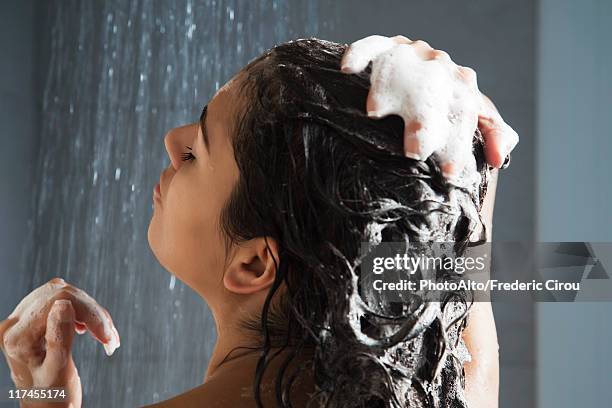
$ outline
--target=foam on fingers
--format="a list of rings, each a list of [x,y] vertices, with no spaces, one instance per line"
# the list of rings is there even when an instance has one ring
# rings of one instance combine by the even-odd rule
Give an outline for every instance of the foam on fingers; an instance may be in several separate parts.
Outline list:
[[[348,73],[357,73],[365,69],[372,61],[371,85],[367,103],[368,117],[379,118],[393,114],[403,117],[405,127],[404,136],[406,156],[416,159],[425,160],[435,153],[448,170],[448,174],[457,175],[462,173],[463,167],[469,160],[473,136],[478,124],[478,115],[481,102],[475,73],[471,68],[457,66],[445,52],[431,49],[428,44],[421,42],[397,41],[392,38],[375,35],[358,41],[350,45],[342,59],[342,71]]]

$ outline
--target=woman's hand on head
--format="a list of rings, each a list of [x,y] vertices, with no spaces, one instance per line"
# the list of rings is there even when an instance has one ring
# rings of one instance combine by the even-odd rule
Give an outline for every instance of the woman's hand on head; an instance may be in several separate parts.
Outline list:
[[[371,85],[366,108],[370,117],[379,118],[392,114],[400,115],[404,120],[404,147],[406,156],[425,161],[432,153],[437,153],[443,172],[448,176],[456,175],[462,170],[471,153],[473,135],[478,125],[485,139],[485,154],[487,162],[493,167],[501,168],[509,154],[518,142],[519,136],[503,119],[490,99],[480,92],[477,85],[476,74],[473,69],[455,64],[446,52],[432,48],[427,42],[421,40],[413,41],[403,36],[387,37],[374,35],[352,43],[343,56],[341,70],[346,73],[359,73],[372,61]]]
[[[76,408],[81,406],[82,394],[80,379],[71,352],[74,333],[82,334],[88,331],[97,340],[104,345],[107,354],[111,355],[120,343],[119,336],[109,313],[84,291],[66,283],[63,279],[55,278],[33,291],[24,298],[6,320],[0,322],[0,347],[7,361],[16,388],[45,387],[56,387],[65,389],[66,398],[63,404],[53,403],[49,405],[55,407],[68,406]],[[44,408],[44,404],[32,403],[32,406]],[[21,406],[29,406],[26,402]]]

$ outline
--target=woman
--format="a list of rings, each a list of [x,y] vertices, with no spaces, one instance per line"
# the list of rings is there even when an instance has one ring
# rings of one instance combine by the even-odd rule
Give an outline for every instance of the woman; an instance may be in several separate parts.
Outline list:
[[[378,407],[466,407],[494,407],[497,403],[497,342],[489,304],[472,305],[468,329],[466,294],[453,294],[452,307],[420,305],[368,304],[367,296],[360,296],[358,266],[362,241],[373,247],[383,241],[453,241],[461,254],[475,233],[490,221],[492,208],[491,177],[485,158],[499,168],[506,153],[499,142],[503,122],[491,106],[479,117],[486,144],[477,130],[473,140],[476,183],[459,187],[447,182],[433,156],[424,161],[405,158],[402,140],[404,124],[397,115],[375,120],[368,117],[363,109],[369,91],[369,71],[349,76],[339,70],[345,45],[310,39],[281,44],[252,62],[216,93],[203,112],[200,122],[171,130],[164,139],[172,165],[163,171],[154,192],[154,214],[148,231],[149,244],[160,263],[204,298],[216,319],[218,339],[202,386],[155,406],[166,407],[213,406],[226,407],[291,406]],[[16,387],[51,386],[66,388],[70,406],[81,406],[80,380],[70,352],[74,332],[90,331],[111,354],[120,342],[109,313],[82,291],[57,278],[30,293],[0,326],[1,343]],[[433,50],[425,44],[398,37],[397,41],[410,43],[424,55]],[[457,358],[461,335],[473,360]]]

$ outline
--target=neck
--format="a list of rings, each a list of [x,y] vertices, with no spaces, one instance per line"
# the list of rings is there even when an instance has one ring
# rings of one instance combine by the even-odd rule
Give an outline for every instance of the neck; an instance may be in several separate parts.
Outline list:
[[[252,355],[258,355],[254,349],[256,346],[256,342],[252,333],[247,333],[246,329],[237,327],[237,325],[220,325],[217,320],[217,338],[208,366],[203,382],[206,382],[223,371],[224,363],[245,353]]]
[[[223,372],[230,364],[224,364],[231,359],[241,359],[245,353],[252,359],[257,359],[260,354],[258,348],[262,340],[258,336],[252,329],[246,328],[241,324],[242,320],[245,316],[258,316],[252,311],[260,311],[267,295],[266,291],[262,291],[256,296],[252,296],[247,300],[241,299],[241,301],[230,302],[226,302],[221,306],[214,304],[209,304],[215,320],[217,334],[217,338],[204,379],[204,383]]]

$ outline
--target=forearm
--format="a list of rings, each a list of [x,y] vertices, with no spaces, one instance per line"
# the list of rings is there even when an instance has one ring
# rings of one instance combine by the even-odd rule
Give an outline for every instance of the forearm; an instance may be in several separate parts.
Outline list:
[[[499,382],[499,350],[495,325],[490,301],[474,303],[463,338],[471,355],[472,360],[464,365],[466,380],[466,395],[470,408],[498,408]]]

